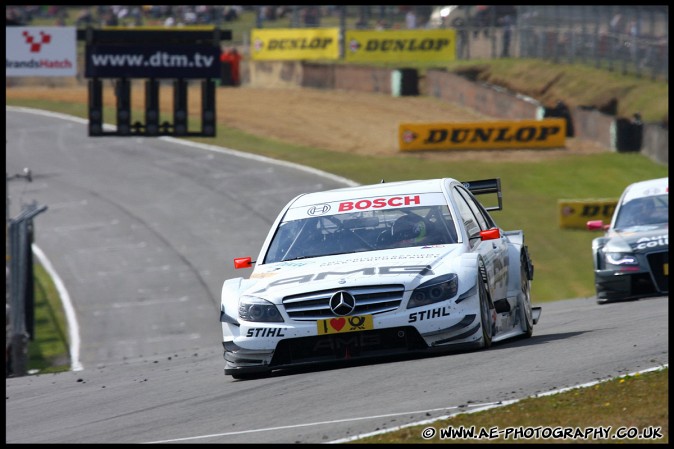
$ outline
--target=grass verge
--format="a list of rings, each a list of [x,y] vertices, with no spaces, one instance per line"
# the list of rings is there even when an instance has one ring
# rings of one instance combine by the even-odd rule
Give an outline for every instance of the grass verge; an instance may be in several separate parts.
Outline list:
[[[67,337],[67,326],[65,316],[58,292],[49,275],[39,263],[34,262],[34,298],[35,302],[34,313],[34,336],[28,345],[28,361],[27,366],[29,374],[38,374],[68,371],[70,367],[70,361]]]
[[[404,443],[408,444],[431,443],[480,444],[515,443],[535,444],[548,443],[640,443],[668,443],[668,368],[645,373],[625,376],[584,388],[578,388],[552,395],[535,398],[527,398],[513,404],[480,412],[462,414],[426,425],[414,426],[357,440],[356,443],[379,444]],[[473,430],[473,438],[465,438],[467,434]],[[542,438],[547,432],[552,438]],[[421,434],[434,436],[426,439]]]
[[[195,140],[279,159],[300,163],[350,178],[361,183],[378,182],[382,170],[393,180],[454,176],[466,179],[497,177],[502,179],[504,210],[493,215],[504,229],[524,229],[537,274],[531,287],[534,303],[576,297],[586,297],[594,295],[590,255],[591,241],[596,235],[585,231],[558,229],[556,204],[558,199],[583,198],[617,198],[627,184],[644,179],[668,176],[668,167],[656,164],[640,154],[628,153],[609,153],[563,158],[551,163],[522,162],[440,163],[410,156],[382,157],[351,156],[347,158],[341,153],[297,146],[249,135],[219,124],[216,138]],[[538,428],[543,426],[587,429],[589,427],[610,426],[614,432],[621,427],[640,430],[660,428],[663,438],[647,440],[608,440],[594,439],[587,442],[611,442],[668,443],[668,369],[657,372],[617,379],[593,387],[548,397],[530,398],[503,408],[458,416],[432,425],[437,430],[451,426],[481,429],[527,426]],[[468,443],[552,443],[571,442],[567,440],[457,440],[421,439],[421,427],[410,427],[399,431],[360,440],[357,443],[430,443],[445,442]],[[86,118],[86,105],[48,102],[44,100],[7,100],[5,104],[32,107],[66,113]],[[59,360],[42,347],[37,353],[44,360]],[[58,337],[45,337],[45,342],[55,343]],[[67,346],[62,345],[63,354],[67,354]],[[111,109],[105,116],[115,116]],[[584,73],[586,79],[594,78]]]
[[[668,167],[657,164],[639,153],[610,153],[567,155],[551,162],[521,161],[501,161],[497,158],[477,164],[473,161],[439,161],[402,153],[394,156],[365,156],[325,150],[300,146],[250,135],[220,124],[215,138],[192,139],[199,142],[236,149],[273,158],[302,164],[352,179],[363,184],[380,182],[383,173],[388,181],[420,178],[453,177],[463,180],[501,177],[504,209],[493,214],[495,220],[503,229],[523,229],[536,270],[532,288],[533,303],[538,303],[569,298],[594,296],[593,267],[591,257],[591,242],[598,234],[583,230],[559,228],[558,199],[617,198],[628,184],[641,180],[668,176]],[[50,101],[42,99],[13,99],[9,95],[5,104],[31,107],[72,114],[83,118],[87,117],[86,105]],[[114,117],[114,110],[106,110],[104,116]]]

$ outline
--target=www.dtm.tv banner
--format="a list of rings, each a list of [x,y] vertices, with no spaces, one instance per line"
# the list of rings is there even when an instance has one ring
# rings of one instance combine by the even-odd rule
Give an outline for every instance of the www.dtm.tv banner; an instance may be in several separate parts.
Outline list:
[[[565,146],[566,128],[566,120],[559,118],[548,118],[541,120],[524,120],[463,123],[424,123],[418,124],[408,123],[400,124],[398,133],[399,149],[403,151],[424,150],[450,150],[513,149],[559,148]]]

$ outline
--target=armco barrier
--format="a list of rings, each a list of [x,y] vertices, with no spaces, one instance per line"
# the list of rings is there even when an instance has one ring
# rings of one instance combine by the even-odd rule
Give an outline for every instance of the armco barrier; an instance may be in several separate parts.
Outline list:
[[[293,62],[249,61],[248,67],[250,84],[254,86],[298,86],[325,89],[334,89],[378,93],[392,95],[391,81],[393,71],[401,69],[350,65],[323,64],[311,62]],[[445,101],[459,104],[495,118],[512,119],[523,119],[542,118],[544,107],[535,99],[514,93],[499,87],[473,81],[459,75],[439,69],[429,69],[425,75],[418,77],[420,95],[434,97]],[[593,141],[616,152],[616,117],[604,114],[596,110],[573,106],[570,110],[576,138]],[[668,130],[659,125],[644,124],[641,153],[658,163],[668,165]]]

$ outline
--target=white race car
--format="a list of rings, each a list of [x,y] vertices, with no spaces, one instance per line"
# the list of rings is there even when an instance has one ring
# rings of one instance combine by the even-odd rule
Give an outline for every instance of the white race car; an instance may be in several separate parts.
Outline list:
[[[254,268],[248,279],[241,277],[225,280],[222,290],[220,320],[222,324],[225,366],[224,373],[238,379],[267,374],[274,370],[417,352],[442,352],[490,347],[492,343],[516,337],[530,337],[541,313],[541,307],[531,307],[530,288],[534,269],[521,230],[505,231],[496,225],[488,211],[502,209],[500,178],[461,183],[451,178],[373,184],[299,195],[289,202],[279,214],[265,240],[256,261],[249,257],[234,259],[235,268]],[[476,195],[495,194],[495,205],[486,207],[476,200]]]

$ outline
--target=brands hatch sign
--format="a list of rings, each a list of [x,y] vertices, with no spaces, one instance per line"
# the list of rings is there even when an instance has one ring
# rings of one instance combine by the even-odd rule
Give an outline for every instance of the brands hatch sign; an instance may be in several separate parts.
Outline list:
[[[65,77],[76,76],[77,72],[76,29],[72,27],[33,27],[7,26],[6,31],[6,77],[52,77],[56,76]]]

